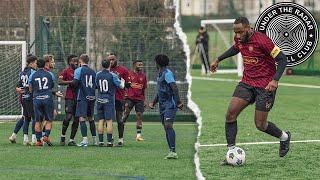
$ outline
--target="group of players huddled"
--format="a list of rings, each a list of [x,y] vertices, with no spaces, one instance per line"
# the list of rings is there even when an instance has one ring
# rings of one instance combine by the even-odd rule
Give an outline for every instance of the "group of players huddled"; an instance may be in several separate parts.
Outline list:
[[[24,138],[23,145],[33,145],[39,147],[44,145],[53,146],[49,138],[52,127],[52,122],[56,114],[54,107],[54,100],[53,96],[65,97],[65,117],[62,124],[62,130],[61,134],[60,145],[66,146],[66,132],[70,122],[73,119],[71,132],[68,146],[76,146],[87,147],[88,143],[87,128],[86,121],[89,122],[90,130],[92,137],[92,143],[95,146],[106,147],[113,147],[112,122],[116,118],[118,127],[118,132],[119,136],[117,146],[121,148],[124,144],[124,130],[126,121],[133,107],[135,107],[136,115],[136,131],[137,129],[136,141],[145,141],[141,135],[142,129],[142,116],[145,109],[148,106],[153,109],[158,102],[159,104],[160,118],[165,130],[169,153],[164,159],[178,159],[175,149],[175,132],[173,128],[173,124],[178,109],[183,107],[173,73],[167,67],[169,64],[169,59],[166,55],[160,54],[155,56],[155,62],[158,70],[157,83],[157,91],[152,102],[148,103],[146,98],[147,82],[147,78],[143,71],[143,62],[140,60],[133,61],[133,70],[129,70],[125,67],[118,64],[116,53],[110,53],[101,63],[101,71],[96,72],[88,66],[90,59],[88,55],[83,54],[79,57],[71,55],[67,58],[68,62],[68,67],[62,71],[58,77],[58,84],[68,86],[64,95],[55,87],[56,79],[54,75],[51,71],[55,66],[53,55],[45,55],[42,59],[32,55],[27,56],[27,65],[19,75],[19,81],[16,90],[20,97],[20,101],[23,108],[23,116],[16,123],[13,133],[9,138],[11,143],[15,143],[18,131],[23,127]],[[83,140],[76,145],[75,138],[79,124]],[[98,142],[96,138],[96,125],[94,119],[94,108],[96,105],[96,116],[98,120]],[[28,131],[30,122],[32,122],[32,139],[31,143],[29,142]],[[107,144],[104,143],[104,136],[105,126],[107,129]]]

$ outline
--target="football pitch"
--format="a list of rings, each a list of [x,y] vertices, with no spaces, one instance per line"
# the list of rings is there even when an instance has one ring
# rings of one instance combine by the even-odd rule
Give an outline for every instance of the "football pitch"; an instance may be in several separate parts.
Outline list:
[[[298,141],[290,145],[290,152],[283,158],[279,158],[278,152],[279,146],[277,139],[259,131],[255,128],[254,119],[254,105],[250,106],[243,111],[238,118],[238,129],[237,140],[238,146],[245,150],[246,154],[246,164],[241,167],[219,166],[220,161],[224,159],[227,149],[225,145],[225,114],[231,97],[237,82],[238,77],[235,75],[213,75],[210,77],[201,77],[199,71],[193,70],[192,94],[192,98],[198,105],[201,111],[203,125],[200,138],[199,156],[200,160],[200,168],[203,174],[206,179],[318,179],[320,175],[319,167],[320,167],[319,155],[320,151],[320,77],[292,76],[283,76],[278,89],[275,104],[269,115],[269,120],[277,125],[284,130],[290,130],[292,135],[292,141]],[[270,142],[270,144],[260,144],[260,142]],[[315,140],[317,141],[305,142],[309,140]],[[239,143],[250,143],[241,145]],[[309,87],[304,85],[314,85]]]
[[[143,129],[142,135],[146,140],[142,142],[135,142],[135,123],[127,123],[125,133],[125,146],[121,148],[117,147],[96,147],[90,146],[86,148],[78,147],[59,146],[61,122],[54,122],[53,129],[51,136],[54,146],[50,147],[46,146],[39,148],[32,146],[22,146],[23,139],[22,130],[19,132],[16,144],[11,144],[8,139],[12,132],[15,122],[8,122],[4,123],[0,123],[0,130],[1,134],[0,139],[0,179],[100,179],[135,179],[139,180],[146,179],[195,179],[195,174],[193,162],[194,151],[194,145],[196,137],[196,127],[194,123],[177,123],[174,125],[177,137],[177,152],[179,156],[179,160],[163,160],[168,152],[164,131],[160,122],[156,123],[144,122]],[[114,124],[114,132],[115,142],[117,142],[117,132],[116,124]],[[76,140],[80,143],[80,129],[78,129]],[[89,142],[91,141],[90,131],[88,132]],[[70,132],[70,126],[67,132],[67,139]]]

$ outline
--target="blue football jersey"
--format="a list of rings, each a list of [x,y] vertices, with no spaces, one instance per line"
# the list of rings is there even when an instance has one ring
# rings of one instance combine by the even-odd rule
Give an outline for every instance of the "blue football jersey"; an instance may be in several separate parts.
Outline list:
[[[77,100],[94,100],[95,98],[95,91],[96,87],[95,82],[96,75],[95,71],[90,68],[86,65],[82,65],[82,66],[76,69],[74,73],[74,79],[78,80],[79,82],[79,84],[77,94]]]
[[[164,103],[171,106],[173,105],[175,107],[176,105],[174,101],[173,92],[169,84],[175,82],[174,76],[172,72],[167,68],[166,68],[161,72],[159,74],[157,80],[157,93],[160,106]]]
[[[37,71],[32,73],[29,78],[29,84],[32,88],[33,99],[34,98],[41,99],[52,98],[52,90],[54,86],[55,77],[52,73],[41,68]]]
[[[28,100],[32,99],[32,95],[29,90],[29,79],[31,74],[37,71],[35,71],[35,70],[30,67],[25,67],[23,71],[21,73],[20,71],[19,78],[18,87],[22,88],[24,91],[24,93],[22,95],[22,99],[24,100]]]
[[[98,91],[98,102],[103,102],[114,101],[115,96],[116,88],[120,86],[121,82],[117,75],[109,71],[104,69],[104,70],[98,72],[96,76],[96,83],[95,81]]]

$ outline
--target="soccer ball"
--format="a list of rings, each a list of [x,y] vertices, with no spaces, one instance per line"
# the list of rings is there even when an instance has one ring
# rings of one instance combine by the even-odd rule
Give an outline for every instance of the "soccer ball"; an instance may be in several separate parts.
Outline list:
[[[245,162],[245,151],[242,149],[238,147],[236,147],[234,148],[230,150],[229,149],[226,155],[226,159],[228,163],[234,166],[240,166],[244,164]]]

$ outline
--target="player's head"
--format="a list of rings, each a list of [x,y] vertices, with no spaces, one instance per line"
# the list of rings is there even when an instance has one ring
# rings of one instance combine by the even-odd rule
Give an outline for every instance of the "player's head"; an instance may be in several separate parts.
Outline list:
[[[139,72],[142,71],[143,67],[143,63],[142,60],[134,60],[133,62],[133,66],[134,70]]]
[[[90,59],[88,55],[86,54],[82,54],[79,59],[80,66],[86,64],[88,64]]]
[[[206,31],[205,27],[201,26],[199,29],[199,33],[202,34],[204,34]]]
[[[37,67],[37,60],[38,60],[37,56],[31,55],[29,56],[27,56],[27,60],[25,61],[27,61],[27,65],[33,69],[36,69]]]
[[[72,69],[76,69],[78,66],[78,61],[79,61],[76,55],[69,55],[67,59],[68,63],[68,64]]]
[[[161,67],[165,67],[169,65],[169,60],[168,56],[167,56],[163,54],[160,54],[155,56],[155,61],[158,69],[163,68]]]
[[[111,66],[112,68],[113,66],[113,68],[117,66],[117,58],[116,54],[112,52],[112,53],[109,54],[107,58],[110,62]]]
[[[41,58],[37,60],[37,64],[38,68],[44,68],[46,64],[46,63],[44,59]]]
[[[56,66],[55,65],[54,56],[50,54],[46,54],[45,56],[44,54],[44,60],[47,68],[52,69]]]
[[[101,64],[103,68],[108,69],[110,68],[110,60],[109,59],[105,59],[101,61],[103,62]]]
[[[234,22],[234,30],[236,38],[238,38],[240,39],[242,43],[247,43],[249,41],[251,29],[250,24],[247,18],[245,17],[238,17]]]

